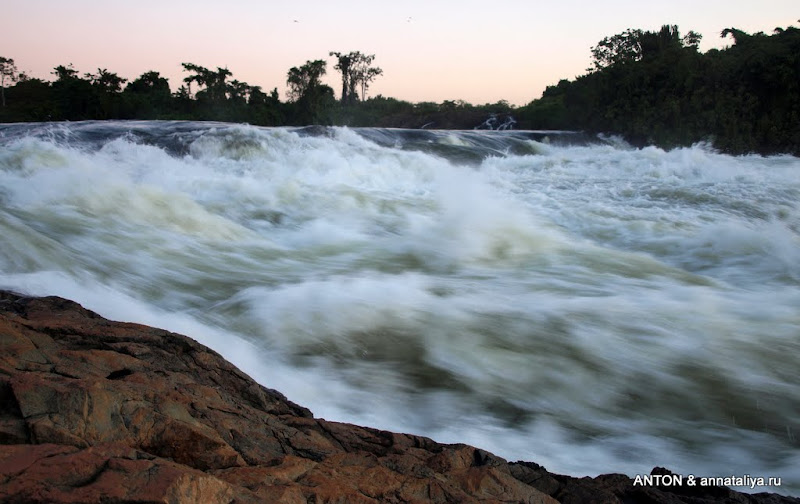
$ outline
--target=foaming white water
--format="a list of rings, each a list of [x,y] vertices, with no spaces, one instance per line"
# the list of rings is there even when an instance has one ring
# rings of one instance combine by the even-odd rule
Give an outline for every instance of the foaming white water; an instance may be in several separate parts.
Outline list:
[[[729,157],[700,146],[668,152],[605,144],[569,146],[500,134],[328,130],[312,131],[185,123],[91,123],[47,129],[19,126],[0,129],[1,286],[35,293],[67,296],[110,318],[137,321],[189,334],[218,351],[260,381],[324,417],[433,436],[440,441],[469,442],[509,458],[533,460],[554,471],[576,474],[648,472],[655,464],[698,475],[746,474],[784,477],[784,488],[762,489],[799,494],[796,359],[800,339],[800,161],[789,157]],[[531,154],[498,156],[504,145]]]

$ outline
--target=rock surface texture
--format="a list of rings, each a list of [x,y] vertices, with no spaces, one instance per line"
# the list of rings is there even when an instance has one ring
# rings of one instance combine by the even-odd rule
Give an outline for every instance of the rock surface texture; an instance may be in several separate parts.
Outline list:
[[[616,474],[581,479],[551,473],[531,462],[512,463],[468,445],[443,445],[423,437],[388,432],[314,418],[309,410],[293,403],[278,392],[261,386],[213,351],[184,336],[136,324],[111,322],[71,301],[55,297],[33,298],[0,291],[0,503],[258,503],[263,502],[314,503],[443,502],[604,503],[656,502],[661,503],[751,502],[800,503],[798,499],[769,494],[746,495],[721,487],[699,488],[635,487],[628,476]]]

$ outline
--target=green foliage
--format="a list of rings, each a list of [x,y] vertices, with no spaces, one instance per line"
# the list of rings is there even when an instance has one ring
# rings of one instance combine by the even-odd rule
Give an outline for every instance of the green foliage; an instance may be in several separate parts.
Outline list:
[[[161,118],[170,115],[166,112],[172,107],[172,97],[168,81],[155,71],[148,71],[129,83],[123,92],[128,108],[129,117],[138,119]]]
[[[353,81],[360,85],[361,89],[361,99],[365,101],[369,85],[374,79],[383,74],[383,70],[378,67],[372,67],[371,65],[376,55],[361,55],[355,59],[354,68],[354,74]]]
[[[602,39],[597,45],[591,48],[594,70],[600,70],[612,66],[639,60],[641,56],[641,52],[640,39],[642,34],[641,30],[633,30],[629,29],[622,33]]]
[[[621,34],[605,38],[592,48],[594,69],[572,81],[563,80],[545,90],[541,98],[518,110],[521,128],[565,128],[620,134],[638,146],[653,143],[666,147],[687,145],[700,141],[712,141],[715,147],[730,153],[767,153],[782,152],[800,154],[800,32],[794,27],[776,30],[771,37],[762,33],[749,34],[734,28],[723,30],[722,37],[732,36],[734,45],[724,50],[713,50],[701,55],[697,49],[701,36],[692,31],[682,38],[676,26],[665,25],[658,31],[627,30]]]
[[[98,69],[97,73],[85,73],[82,78],[72,65],[59,65],[53,70],[54,81],[49,83],[36,79],[21,79],[9,92],[14,100],[14,105],[0,111],[0,121],[84,120],[89,119],[158,119],[217,120],[279,126],[286,123],[285,111],[278,98],[277,89],[267,96],[259,87],[236,80],[230,80],[231,72],[225,68],[209,69],[190,63],[184,63],[184,71],[192,72],[175,94],[171,93],[168,80],[155,71],[146,72],[122,89],[127,80],[105,69]],[[189,88],[193,84],[197,86],[197,92],[193,97]]]
[[[55,106],[51,116],[52,120],[76,120],[99,119],[107,118],[107,114],[97,114],[102,110],[98,98],[99,90],[93,87],[90,81],[79,77],[77,72],[70,63],[66,66],[61,65],[54,68],[54,74],[58,79],[52,84],[53,98]]]
[[[338,61],[333,67],[342,74],[342,97],[338,104],[330,87],[320,82],[326,71],[325,60],[313,60],[287,71],[288,102],[281,102],[276,88],[269,93],[233,78],[230,70],[218,67],[215,71],[192,63],[182,63],[186,76],[177,92],[171,93],[168,81],[155,71],[148,71],[121,88],[128,81],[105,69],[81,76],[71,64],[54,67],[52,83],[19,75],[12,59],[0,58],[1,121],[81,120],[86,119],[160,119],[217,120],[265,125],[333,124],[355,126],[464,129],[478,126],[490,116],[503,123],[513,115],[519,129],[567,129],[620,134],[636,145],[655,144],[668,148],[706,140],[727,153],[800,153],[800,30],[793,27],[775,29],[771,35],[726,28],[720,35],[731,38],[734,44],[725,50],[697,51],[701,36],[693,31],[682,37],[677,26],[665,25],[658,31],[630,30],[605,38],[592,48],[593,67],[584,75],[546,87],[541,98],[517,109],[504,102],[474,106],[461,100],[413,103],[381,96],[366,99],[368,86],[383,71],[373,66],[374,54],[330,52]]]
[[[342,86],[341,103],[351,105],[360,99],[356,88],[361,88],[361,99],[366,101],[366,93],[370,83],[383,73],[382,69],[371,66],[376,56],[363,54],[358,51],[352,51],[347,54],[336,52],[330,52],[328,56],[334,56],[338,59],[333,68],[337,70],[342,74]]]
[[[4,121],[45,121],[53,119],[53,114],[56,107],[53,97],[52,89],[50,84],[38,79],[27,79],[19,81],[15,86],[8,89],[9,98],[7,107],[0,108],[0,117]]]
[[[57,82],[64,82],[72,80],[78,79],[78,72],[74,68],[71,63],[66,66],[60,65],[54,68],[54,72],[52,72],[57,78]]]
[[[336,52],[330,52],[328,56],[335,56],[338,62],[334,65],[334,69],[339,71],[342,76],[342,90],[340,99],[342,104],[349,104],[357,100],[356,89],[356,81],[353,72],[354,61],[359,53],[357,52],[351,52],[347,54]]]
[[[326,74],[326,67],[327,63],[323,60],[315,60],[313,61],[308,61],[300,67],[292,67],[287,74],[288,96],[290,100],[295,102],[304,97],[308,97],[318,91],[321,86],[321,77]]]
[[[160,76],[159,72],[153,71],[143,73],[140,77],[129,83],[125,90],[126,92],[151,96],[169,97],[170,91],[168,80]]]
[[[658,57],[668,51],[679,50],[683,48],[690,48],[696,51],[702,38],[701,34],[691,31],[681,39],[677,25],[663,25],[661,29],[657,32],[629,29],[620,34],[604,38],[595,46],[591,48],[593,68],[588,71],[602,70],[612,66],[628,64],[644,59]]]
[[[291,124],[330,124],[330,111],[335,101],[332,88],[321,83],[321,78],[326,72],[327,63],[323,60],[308,61],[300,67],[292,67],[287,74],[288,96],[294,105],[293,116],[288,119]]]
[[[101,92],[114,93],[120,92],[122,89],[122,85],[128,80],[120,77],[115,73],[110,72],[106,69],[98,69],[98,74],[85,74],[85,77],[90,81],[92,85],[98,88]]]
[[[195,96],[198,101],[206,102],[207,107],[213,108],[228,99],[231,90],[231,86],[226,80],[233,74],[226,68],[218,67],[216,71],[210,70],[204,67],[191,63],[181,63],[185,71],[194,73],[183,79],[190,93],[192,81],[203,88],[197,92]]]

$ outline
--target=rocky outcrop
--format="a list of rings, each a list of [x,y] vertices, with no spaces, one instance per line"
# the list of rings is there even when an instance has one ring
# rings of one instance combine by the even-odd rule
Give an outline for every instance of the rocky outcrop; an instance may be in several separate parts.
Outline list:
[[[440,444],[426,438],[316,419],[309,410],[291,402],[279,392],[261,386],[211,350],[186,337],[150,327],[109,321],[73,302],[55,297],[33,298],[0,291],[0,502],[15,503],[130,503],[383,502],[521,502],[528,503],[629,502],[690,503],[721,502],[800,502],[772,494],[746,495],[723,488],[666,488],[633,486],[631,478],[617,474],[582,479],[552,474],[534,463],[511,463],[472,446]]]

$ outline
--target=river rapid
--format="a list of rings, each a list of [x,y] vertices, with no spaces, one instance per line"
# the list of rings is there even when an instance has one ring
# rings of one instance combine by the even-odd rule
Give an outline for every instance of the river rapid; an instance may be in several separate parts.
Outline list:
[[[144,323],[184,333],[213,348],[264,385],[279,390],[320,417],[472,444],[508,459],[534,461],[555,472],[581,476],[612,472],[642,474],[659,464],[683,475],[781,477],[781,486],[750,489],[800,496],[800,159],[788,156],[727,156],[702,145],[669,151],[651,147],[636,150],[617,140],[562,132],[425,131],[333,128],[262,128],[212,122],[114,122],[0,125],[0,287],[31,294],[64,296],[111,319]]]

